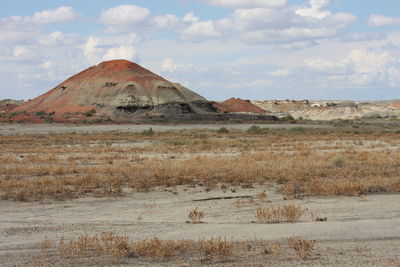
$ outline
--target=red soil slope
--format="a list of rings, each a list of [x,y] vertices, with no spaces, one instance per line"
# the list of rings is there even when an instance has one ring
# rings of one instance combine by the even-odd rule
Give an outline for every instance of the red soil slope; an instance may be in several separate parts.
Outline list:
[[[243,100],[239,98],[232,98],[220,103],[216,103],[215,102],[214,107],[221,111],[226,112],[240,112],[259,113],[265,113],[265,110],[262,109],[258,107],[253,104],[248,100]]]
[[[400,109],[400,101],[398,102],[396,102],[392,104],[393,109],[394,108],[396,108]]]
[[[3,106],[0,106],[0,111],[9,112],[18,106],[19,105],[11,104],[7,104]]]

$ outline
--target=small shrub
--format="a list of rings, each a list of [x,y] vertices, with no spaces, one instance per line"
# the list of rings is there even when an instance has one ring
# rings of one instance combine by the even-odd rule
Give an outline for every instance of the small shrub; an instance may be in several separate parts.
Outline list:
[[[87,117],[92,117],[96,112],[97,111],[93,109],[91,110],[86,112],[83,114]]]
[[[147,130],[143,130],[141,133],[141,135],[148,136],[153,136],[155,133],[151,127]]]
[[[289,122],[287,121],[291,122],[294,122],[295,120],[293,116],[291,115],[287,115],[287,116],[280,118],[280,121]]]
[[[221,128],[217,130],[217,133],[229,133],[229,130],[225,127],[221,127]]]
[[[286,240],[288,244],[291,248],[295,250],[296,253],[300,259],[305,260],[309,258],[310,257],[315,245],[316,241],[314,240],[302,240],[295,237],[288,237],[290,238],[286,238]]]
[[[259,208],[257,209],[255,214],[256,218],[259,223],[273,223],[288,222],[292,223],[298,220],[306,210],[304,210],[300,207],[293,204],[289,204],[291,205],[286,205],[278,207],[273,207],[265,209],[266,208]]]
[[[252,126],[251,127],[247,129],[247,133],[250,134],[258,134],[262,133],[262,131],[261,127],[254,125]]]
[[[205,257],[214,258],[212,257],[217,257],[223,260],[226,260],[230,256],[233,244],[232,243],[225,240],[223,240],[219,237],[217,238],[213,238],[209,240],[204,240],[200,241],[200,250],[201,250],[205,252]]]
[[[334,159],[333,157],[332,163],[334,167],[336,167],[340,168],[344,166],[344,159],[341,157],[335,157]]]
[[[195,209],[189,212],[188,217],[189,218],[191,223],[195,224],[202,223],[201,220],[202,219],[204,218],[205,214],[203,211],[199,211],[196,206],[196,208]]]
[[[290,133],[295,134],[301,134],[305,132],[305,128],[301,127],[294,127],[296,128],[291,128],[289,131]]]
[[[46,112],[44,111],[39,111],[35,113],[36,116],[42,118],[44,118],[46,114]]]

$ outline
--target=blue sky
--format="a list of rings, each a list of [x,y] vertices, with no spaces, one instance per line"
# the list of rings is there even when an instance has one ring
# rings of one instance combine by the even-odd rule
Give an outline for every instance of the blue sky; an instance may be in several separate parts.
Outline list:
[[[344,99],[364,100],[400,98],[400,1],[396,0],[170,0],[163,1],[149,0],[99,0],[95,1],[15,0],[3,5],[0,14],[0,98],[27,99],[35,97],[47,91],[77,72],[106,60],[121,58],[133,61],[172,81],[180,83],[212,100],[221,100],[232,97],[248,99]]]

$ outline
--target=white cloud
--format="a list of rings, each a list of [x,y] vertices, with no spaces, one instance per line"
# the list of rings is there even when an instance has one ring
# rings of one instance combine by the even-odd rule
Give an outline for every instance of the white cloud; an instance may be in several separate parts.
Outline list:
[[[368,21],[368,25],[371,26],[393,26],[400,25],[400,17],[389,17],[378,14],[373,14],[369,17]]]
[[[38,56],[36,53],[29,48],[24,46],[15,46],[12,53],[14,59],[18,61],[32,60],[37,58]]]
[[[174,72],[178,69],[178,65],[175,63],[173,59],[169,58],[165,59],[162,63],[161,67],[162,71],[173,72]]]
[[[118,46],[120,47],[115,47],[107,50],[107,51],[103,58],[105,60],[111,60],[120,59],[133,60],[137,58],[138,54],[137,50],[132,46]]]
[[[182,39],[187,40],[195,41],[199,41],[205,38],[206,39],[215,38],[220,36],[220,33],[215,29],[214,22],[210,20],[208,21],[196,22],[191,25],[185,29],[181,32]]]
[[[324,77],[332,81],[340,81],[358,86],[372,86],[378,84],[392,86],[400,86],[400,61],[388,52],[381,52],[365,49],[353,49],[346,57],[338,60],[314,59],[308,59],[304,61],[304,67],[314,77]]]
[[[334,75],[345,74],[349,72],[349,65],[344,62],[335,62],[327,60],[321,59],[309,59],[305,60],[304,65],[307,69],[312,71],[316,73],[320,73],[326,75]]]
[[[102,51],[102,49],[98,47],[100,43],[100,39],[99,39],[95,37],[89,37],[83,47],[83,52],[87,59],[91,64],[94,64],[98,62],[100,58],[100,55]]]
[[[331,15],[331,12],[326,8],[330,5],[330,0],[309,0],[308,4],[296,10],[296,14],[305,17],[310,17],[320,19],[322,19]]]
[[[179,24],[179,18],[174,15],[170,14],[165,14],[167,15],[159,16],[155,17],[153,20],[157,27],[157,28],[164,29],[172,29],[176,28]]]
[[[291,70],[287,69],[278,69],[278,70],[267,73],[271,76],[276,77],[287,77],[292,75],[294,73]]]
[[[64,34],[63,33],[59,31],[55,31],[50,34],[42,35],[38,40],[41,45],[46,46],[55,46],[60,44],[65,38]]]
[[[273,29],[282,28],[291,24],[291,14],[286,10],[276,10],[264,8],[253,8],[251,9],[236,9],[233,14],[232,23],[234,27],[243,30]]]
[[[29,53],[30,52],[26,47],[18,46],[14,48],[13,53],[14,57],[20,57]]]
[[[262,80],[255,80],[250,82],[249,84],[250,86],[262,88],[263,87],[268,87],[272,85],[273,83],[272,81],[264,79],[260,79]]]
[[[187,23],[180,32],[183,40],[190,40],[201,41],[209,39],[220,38],[225,40],[239,38],[245,43],[254,44],[271,44],[278,49],[300,49],[318,44],[320,41],[339,36],[342,30],[356,21],[356,16],[349,13],[332,13],[329,9],[330,0],[310,0],[301,7],[283,5],[280,9],[267,8],[259,4],[262,2],[250,1],[221,1],[211,2],[214,4],[218,3],[223,5],[241,6],[247,3],[247,8],[237,8],[228,16],[223,18],[214,20],[202,21],[192,13],[187,14],[182,20]],[[253,8],[248,7],[251,2]]]
[[[139,23],[145,21],[150,15],[149,9],[141,7],[134,5],[122,5],[101,11],[101,20],[104,24],[111,25],[130,25]]]
[[[288,4],[288,0],[205,0],[204,3],[210,5],[229,8],[250,8],[255,7],[274,8],[282,8],[287,6]]]
[[[183,17],[183,21],[186,22],[190,22],[195,23],[199,21],[199,17],[195,16],[194,13],[195,12],[191,12],[184,15],[186,16]]]
[[[129,35],[127,36],[122,36],[116,40],[113,38],[98,38],[93,36],[88,38],[85,43],[82,47],[82,49],[87,61],[91,64],[98,64],[100,61],[105,60],[123,59],[130,60],[136,60],[138,56],[138,52],[134,46],[128,42],[120,41],[123,40],[127,40],[135,37]]]
[[[63,22],[67,22],[75,20],[78,16],[77,12],[72,8],[67,6],[62,6],[58,8],[53,10],[47,10],[35,13],[32,17],[29,18],[33,23],[42,24],[56,23]]]

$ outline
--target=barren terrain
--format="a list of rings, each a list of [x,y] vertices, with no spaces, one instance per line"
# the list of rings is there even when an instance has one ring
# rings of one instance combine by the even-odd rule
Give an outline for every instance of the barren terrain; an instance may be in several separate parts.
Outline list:
[[[282,129],[285,125],[271,127],[243,125],[151,126],[117,125],[73,127],[65,125],[52,126],[46,125],[1,125],[0,140],[2,151],[0,158],[0,262],[5,266],[107,266],[111,265],[160,266],[197,266],[201,265],[224,266],[400,266],[400,137],[397,124],[386,130],[379,128],[341,128],[291,125],[289,129]]]

